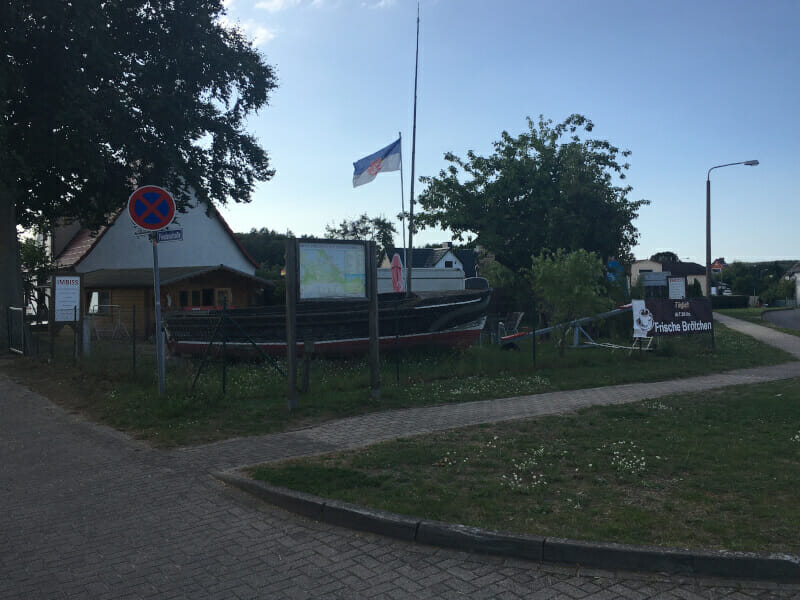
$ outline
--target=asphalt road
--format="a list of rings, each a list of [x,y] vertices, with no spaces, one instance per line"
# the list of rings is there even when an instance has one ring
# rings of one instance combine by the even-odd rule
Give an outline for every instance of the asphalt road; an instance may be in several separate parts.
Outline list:
[[[777,326],[790,329],[800,330],[800,309],[792,309],[790,310],[786,310],[766,311],[763,315],[763,319]]]

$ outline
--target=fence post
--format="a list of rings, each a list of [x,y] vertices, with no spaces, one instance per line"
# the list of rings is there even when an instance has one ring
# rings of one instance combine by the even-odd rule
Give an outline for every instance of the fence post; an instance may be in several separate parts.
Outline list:
[[[135,303],[132,307],[132,367],[133,375],[135,378],[136,372],[136,308]]]

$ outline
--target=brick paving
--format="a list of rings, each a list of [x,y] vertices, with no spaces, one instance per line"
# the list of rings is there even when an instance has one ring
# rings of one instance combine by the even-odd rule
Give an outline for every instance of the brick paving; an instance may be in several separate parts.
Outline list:
[[[679,577],[562,567],[444,550],[347,530],[301,518],[263,504],[210,478],[208,471],[259,461],[359,445],[382,439],[475,423],[572,410],[590,404],[622,402],[669,393],[800,376],[800,363],[787,364],[646,386],[625,386],[370,415],[288,433],[237,440],[181,451],[159,452],[108,428],[90,423],[51,404],[48,400],[0,376],[0,598],[349,598],[800,598],[800,585]],[[800,356],[800,339],[754,325],[752,334]],[[733,323],[737,329],[751,324]]]

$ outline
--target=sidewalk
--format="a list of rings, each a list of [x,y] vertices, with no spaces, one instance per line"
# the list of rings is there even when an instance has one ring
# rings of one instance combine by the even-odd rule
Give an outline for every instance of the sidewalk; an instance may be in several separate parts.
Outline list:
[[[569,410],[588,403],[630,401],[643,394],[650,396],[704,386],[712,387],[800,376],[798,362],[676,382],[586,390],[545,399],[545,395],[410,411],[399,411],[344,420],[304,430],[171,452],[157,451],[110,428],[90,423],[0,375],[0,599],[36,598],[235,598],[571,598],[799,598],[800,585],[567,567],[438,548],[359,532],[306,519],[260,502],[212,479],[208,471],[261,461],[366,444],[381,439],[479,422]],[[792,348],[795,340],[781,340],[770,330],[755,332]]]

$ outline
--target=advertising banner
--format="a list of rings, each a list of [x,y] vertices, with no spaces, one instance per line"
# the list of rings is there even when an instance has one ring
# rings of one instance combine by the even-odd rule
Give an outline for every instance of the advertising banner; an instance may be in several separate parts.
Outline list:
[[[705,299],[673,300],[654,298],[650,298],[643,300],[632,300],[634,337],[640,338],[701,333],[710,333],[712,329],[712,312],[710,300]]]

